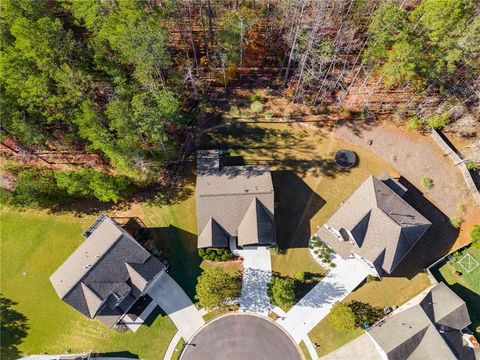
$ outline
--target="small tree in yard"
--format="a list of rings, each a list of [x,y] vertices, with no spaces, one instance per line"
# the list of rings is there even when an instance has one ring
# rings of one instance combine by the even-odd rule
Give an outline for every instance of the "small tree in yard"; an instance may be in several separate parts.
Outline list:
[[[197,281],[196,290],[196,297],[199,301],[199,305],[207,309],[207,310],[220,307],[226,306],[228,301],[240,296],[241,290],[241,277],[236,273],[232,275],[217,267],[208,267],[200,276]]]
[[[472,244],[475,248],[480,248],[480,224],[478,225],[474,225],[473,228],[470,233]]]
[[[294,282],[290,279],[284,279],[277,277],[273,277],[269,283],[268,294],[272,303],[272,304],[285,308],[292,306],[295,302],[295,297]]]
[[[375,307],[367,303],[359,302],[361,301],[352,300],[348,305],[352,311],[355,317],[355,322],[357,327],[363,326],[364,323],[372,324],[384,316],[382,308]]]
[[[329,319],[333,327],[342,332],[347,332],[351,331],[355,329],[356,322],[356,318],[353,312],[351,307],[348,305],[343,303],[337,302],[333,306],[330,312],[330,317]]]

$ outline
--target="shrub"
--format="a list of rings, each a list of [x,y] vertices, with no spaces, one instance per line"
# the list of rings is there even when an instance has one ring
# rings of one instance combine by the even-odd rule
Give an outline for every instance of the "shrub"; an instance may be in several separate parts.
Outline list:
[[[250,106],[250,110],[254,113],[261,113],[264,109],[264,104],[258,101],[254,101]]]
[[[470,161],[468,161],[467,163],[466,161],[466,166],[469,171],[478,171],[480,169],[480,165],[478,163]]]
[[[279,249],[277,245],[273,246],[272,245],[269,249],[270,254],[274,255],[278,255],[279,253]]]
[[[313,254],[319,254],[320,252],[320,250],[319,249],[315,249],[313,252],[315,253]]]
[[[459,217],[451,217],[450,220],[451,225],[456,229],[460,228],[462,221],[463,220]]]
[[[230,250],[221,248],[217,249],[213,248],[208,248],[204,249],[199,249],[198,252],[199,256],[203,258],[204,260],[215,261],[227,261],[233,258],[234,257]]]
[[[52,171],[44,171],[31,168],[33,169],[21,169],[17,175],[17,182],[15,190],[12,193],[12,203],[21,206],[37,206],[46,207],[56,203],[61,203],[68,199],[68,194],[63,190],[57,187],[54,175]]]
[[[472,231],[471,229],[470,235],[472,242],[473,246],[477,248],[480,248],[480,225],[474,225]]]
[[[421,128],[424,124],[423,120],[422,120],[417,117],[409,117],[407,121],[406,129],[410,131],[411,130],[417,130]]]
[[[376,279],[373,275],[369,274],[367,277],[366,282],[367,280],[367,284],[369,282],[376,281]]]
[[[295,298],[294,283],[291,279],[284,279],[277,277],[272,277],[268,287],[268,294],[272,303],[273,304],[284,308],[292,306],[295,302]]]
[[[263,98],[262,94],[260,92],[256,92],[250,96],[250,101],[252,102],[261,101]]]
[[[430,178],[426,176],[424,176],[421,178],[422,184],[426,189],[430,189],[432,188],[434,184],[433,183],[433,179]]]
[[[295,280],[300,281],[304,281],[305,277],[305,273],[301,271],[299,271],[294,274],[294,276]]]
[[[448,113],[444,113],[442,114],[435,114],[431,116],[427,119],[427,122],[428,126],[434,129],[441,129],[445,127],[448,123],[449,121],[449,117]]]
[[[272,110],[267,110],[266,112],[265,110],[264,116],[266,120],[271,120],[274,114]]]
[[[337,302],[332,307],[330,314],[329,320],[334,328],[342,332],[346,333],[351,331],[355,329],[356,322],[356,318],[350,306],[343,303]]]

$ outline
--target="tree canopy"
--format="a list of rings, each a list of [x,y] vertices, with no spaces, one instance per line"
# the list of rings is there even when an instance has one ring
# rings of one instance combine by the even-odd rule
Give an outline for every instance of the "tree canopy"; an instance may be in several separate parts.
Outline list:
[[[197,297],[201,306],[207,309],[211,309],[226,306],[228,302],[240,296],[241,290],[241,277],[237,274],[230,274],[221,268],[212,266],[205,269],[197,280],[196,291]]]

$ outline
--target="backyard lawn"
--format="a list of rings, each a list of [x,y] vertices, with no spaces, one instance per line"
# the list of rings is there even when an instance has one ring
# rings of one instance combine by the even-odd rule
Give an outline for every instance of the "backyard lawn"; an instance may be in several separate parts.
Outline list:
[[[432,269],[432,273],[438,281],[443,281],[465,301],[472,321],[471,329],[480,335],[480,250],[471,246],[465,250],[459,252],[458,256],[453,256],[451,262],[442,263],[438,266]],[[459,271],[462,275],[455,275],[454,271]],[[468,259],[469,255],[473,258]],[[470,267],[468,263],[470,260]],[[472,271],[468,272],[471,268]]]

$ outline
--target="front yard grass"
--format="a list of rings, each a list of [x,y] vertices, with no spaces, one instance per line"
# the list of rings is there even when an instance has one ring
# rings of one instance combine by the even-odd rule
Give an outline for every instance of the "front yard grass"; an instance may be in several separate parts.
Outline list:
[[[1,338],[2,359],[16,359],[22,355],[47,353],[52,354],[63,353],[69,350],[74,353],[91,351],[101,353],[130,352],[144,359],[157,359],[162,357],[171,339],[176,332],[176,328],[169,318],[161,314],[154,319],[149,319],[150,326],[142,326],[135,334],[131,332],[121,333],[107,328],[98,321],[92,321],[59,299],[49,281],[49,277],[55,270],[82,242],[82,231],[94,220],[93,216],[78,218],[71,214],[49,215],[42,211],[31,210],[20,212],[4,208],[1,213],[1,278],[0,285],[2,297],[17,303],[1,316],[14,315],[18,320],[14,327],[6,325],[7,331],[2,331]],[[25,335],[18,331],[21,327],[20,321],[27,330]]]
[[[480,265],[469,273],[457,265],[451,262],[445,262],[432,269],[432,273],[437,280],[444,282],[465,301],[472,321],[471,330],[477,332],[475,333],[480,336]],[[453,258],[456,262],[463,256],[468,253],[480,264],[480,249],[470,246],[457,257]],[[460,271],[462,275],[457,276],[453,274],[456,271]]]

